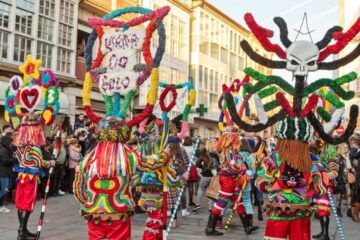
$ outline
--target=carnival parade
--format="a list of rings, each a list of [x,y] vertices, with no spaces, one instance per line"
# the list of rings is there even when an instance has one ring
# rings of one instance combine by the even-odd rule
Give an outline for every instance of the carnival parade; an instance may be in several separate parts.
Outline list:
[[[225,239],[304,240],[360,239],[360,125],[359,121],[360,85],[360,2],[353,0],[279,1],[203,1],[152,0],[146,1],[0,0],[0,73],[0,108],[2,112],[0,152],[0,239],[8,240],[71,239],[108,240]]]

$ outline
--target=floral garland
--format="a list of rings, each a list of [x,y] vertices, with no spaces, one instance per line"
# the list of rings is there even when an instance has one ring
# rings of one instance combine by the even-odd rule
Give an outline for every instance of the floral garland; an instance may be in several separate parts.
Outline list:
[[[59,85],[60,83],[51,70],[40,71],[40,67],[43,61],[33,59],[31,55],[28,55],[24,64],[19,67],[19,71],[23,73],[23,79],[19,76],[14,76],[10,79],[9,84],[5,91],[5,120],[10,123],[12,128],[17,129],[26,123],[31,118],[35,119],[36,124],[42,123],[46,125],[50,125],[55,121],[55,116],[59,113],[60,107],[59,96],[60,98]],[[42,102],[42,109],[39,109],[40,102]]]

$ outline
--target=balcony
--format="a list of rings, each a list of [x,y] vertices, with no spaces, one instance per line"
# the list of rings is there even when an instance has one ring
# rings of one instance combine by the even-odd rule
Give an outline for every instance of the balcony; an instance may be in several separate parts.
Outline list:
[[[77,55],[76,62],[76,70],[75,74],[77,79],[83,81],[85,77],[86,72],[85,61],[84,57],[78,56]]]
[[[96,0],[80,0],[80,5],[84,8],[90,11],[92,11],[96,10],[97,13],[99,13],[99,15],[104,15],[111,11],[112,9],[112,0],[104,0],[100,1]]]
[[[81,6],[89,11],[93,11],[96,10],[96,12],[100,15],[104,15],[116,9],[118,9],[132,6],[138,6],[140,1],[136,0],[126,0],[116,1],[116,6],[112,6],[112,0],[104,0],[98,1],[100,0],[80,0],[80,6]]]

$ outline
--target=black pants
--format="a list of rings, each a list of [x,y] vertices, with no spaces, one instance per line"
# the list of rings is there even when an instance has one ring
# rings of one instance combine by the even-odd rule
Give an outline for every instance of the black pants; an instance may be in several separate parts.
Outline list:
[[[53,176],[54,174],[53,180],[53,184],[51,184],[51,192],[57,194],[59,192],[60,188],[61,187],[63,182],[63,178],[65,174],[65,164],[57,164],[54,170]]]
[[[71,193],[73,193],[73,183],[75,179],[75,169],[73,168],[74,169],[69,169],[69,176],[68,187],[68,191]]]

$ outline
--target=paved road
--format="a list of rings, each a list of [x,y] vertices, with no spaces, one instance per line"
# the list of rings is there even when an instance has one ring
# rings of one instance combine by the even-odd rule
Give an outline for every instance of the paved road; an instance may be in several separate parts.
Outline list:
[[[66,196],[48,199],[48,205],[41,239],[52,240],[83,240],[87,239],[86,234],[86,224],[79,215],[79,205],[71,195],[64,195]],[[205,208],[200,210],[198,214],[193,214],[186,218],[179,218],[180,226],[171,232],[169,239],[179,240],[190,239],[192,240],[221,239],[216,237],[206,237],[203,231],[208,219],[208,213]],[[18,223],[16,214],[16,210],[13,205],[8,205],[12,211],[8,214],[0,213],[0,240],[12,240],[16,239]],[[235,217],[230,230],[222,238],[228,240],[232,239],[243,240],[262,239],[264,231],[265,222],[255,223],[261,226],[257,233],[247,236],[243,232],[239,218]],[[347,239],[360,239],[360,231],[359,224],[355,224],[347,216],[342,219]],[[133,217],[132,235],[132,239],[141,239],[144,227],[144,223],[146,218],[146,214],[138,214]],[[29,229],[35,231],[38,218],[40,211],[40,202],[37,203],[36,209],[29,222]],[[313,219],[312,224],[313,232],[317,232],[319,228],[319,223]],[[331,220],[330,233],[334,235],[336,228],[333,217]],[[339,234],[334,238],[331,239],[339,239]]]

